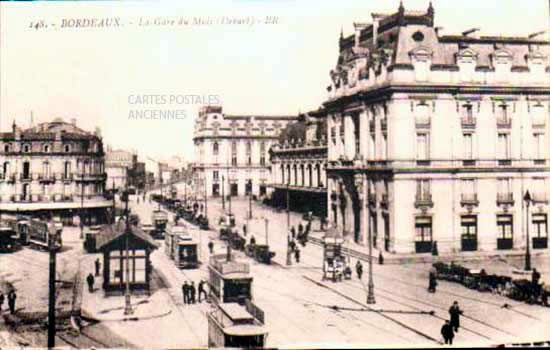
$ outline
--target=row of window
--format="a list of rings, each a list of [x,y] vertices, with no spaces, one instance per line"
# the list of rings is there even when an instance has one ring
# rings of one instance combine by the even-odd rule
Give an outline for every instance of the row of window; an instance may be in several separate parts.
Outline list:
[[[464,215],[460,217],[461,231],[462,250],[477,250],[478,226],[478,219],[477,215]],[[513,234],[514,236],[513,223],[514,218],[512,214],[498,214],[496,218],[498,249],[513,249]],[[533,246],[536,248],[547,248],[547,241],[545,244],[542,240],[547,240],[548,236],[548,219],[546,213],[533,213],[531,217],[531,236],[533,239]],[[432,216],[419,216],[415,218],[415,242],[417,242],[417,252],[422,249],[422,243],[430,243],[433,241]],[[431,250],[431,244],[428,246]]]
[[[497,193],[502,194],[508,194],[513,192],[512,182],[512,178],[497,178]],[[542,176],[541,178],[531,178],[531,184],[530,189],[534,193],[545,193],[547,190],[545,180]],[[476,179],[461,179],[462,194],[476,194]],[[417,180],[417,195],[421,196],[430,194],[430,187],[431,181],[428,179],[422,180]]]
[[[51,144],[44,144],[41,151],[44,153],[48,153],[52,152],[53,149]],[[30,144],[23,144],[21,149],[23,153],[29,153],[33,150]],[[4,152],[7,153],[12,152],[13,148],[11,144],[4,144]],[[72,145],[68,144],[64,144],[66,145],[63,145],[63,151],[66,153],[70,153],[72,149]],[[98,148],[97,144],[93,144],[93,147],[89,149],[94,152],[98,152]]]
[[[103,173],[104,167],[102,162],[85,162],[83,163],[79,162],[78,168],[81,169],[82,174],[93,173]],[[23,164],[23,171],[22,173],[24,178],[30,178],[31,169],[30,162],[26,161]],[[49,161],[44,161],[42,164],[42,174],[48,176],[51,174],[51,165]],[[71,162],[67,161],[64,164],[64,169],[63,173],[66,178],[71,174]],[[11,173],[10,165],[10,161],[5,161],[2,166],[2,173],[5,175]]]

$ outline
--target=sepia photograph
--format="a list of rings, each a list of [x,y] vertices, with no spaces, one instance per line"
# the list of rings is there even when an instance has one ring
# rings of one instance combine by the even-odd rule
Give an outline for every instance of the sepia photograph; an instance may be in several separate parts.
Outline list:
[[[0,349],[317,349],[550,347],[550,249],[548,244],[550,207],[550,0],[317,0],[34,0],[0,1]]]

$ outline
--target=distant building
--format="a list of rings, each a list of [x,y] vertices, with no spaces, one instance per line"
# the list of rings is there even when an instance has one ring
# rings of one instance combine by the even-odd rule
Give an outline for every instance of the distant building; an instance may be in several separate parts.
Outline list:
[[[122,150],[113,150],[109,148],[108,149],[105,156],[105,168],[107,175],[107,188],[110,189],[120,190],[124,189],[127,185],[131,185],[129,179],[130,173],[134,166],[135,157],[133,152]]]
[[[337,65],[331,72],[332,83],[329,87],[329,98],[323,105],[327,114],[328,138],[328,203],[329,219],[343,234],[360,243],[366,243],[370,234],[374,246],[383,251],[401,253],[430,253],[436,242],[439,252],[483,251],[524,249],[527,243],[536,249],[547,249],[550,188],[550,127],[549,42],[535,37],[478,37],[473,30],[457,35],[440,35],[434,25],[434,10],[431,3],[427,11],[405,11],[402,4],[393,15],[372,14],[372,24],[356,24],[356,34],[340,38]],[[524,196],[528,189],[533,200],[528,214]],[[531,235],[529,243],[526,237],[527,224]]]
[[[1,157],[0,182],[0,212],[7,213],[34,214],[60,217],[65,224],[73,224],[73,218],[79,218],[82,212],[86,223],[105,222],[107,212],[113,203],[103,197],[106,177],[104,163],[104,153],[102,139],[98,128],[94,133],[87,132],[77,127],[75,121],[68,123],[58,119],[23,130],[14,123],[11,132],[0,133],[0,153]]]
[[[286,207],[286,195],[289,190],[289,204],[291,210],[310,211],[319,216],[326,216],[327,208],[327,186],[326,177],[327,155],[326,118],[323,109],[300,115],[298,121],[289,124],[282,130],[277,143],[273,144],[270,150],[272,168],[271,172],[272,178],[270,186],[273,190],[271,203],[279,207]]]
[[[273,143],[276,142],[281,131],[288,123],[297,120],[296,116],[235,115],[223,114],[221,106],[206,106],[201,108],[195,124],[194,136],[195,152],[196,161],[193,165],[196,186],[200,186],[200,192],[206,191],[208,196],[220,196],[223,190],[225,195],[240,196],[250,193],[261,196],[267,194],[267,186],[271,178],[271,167],[268,151]]]

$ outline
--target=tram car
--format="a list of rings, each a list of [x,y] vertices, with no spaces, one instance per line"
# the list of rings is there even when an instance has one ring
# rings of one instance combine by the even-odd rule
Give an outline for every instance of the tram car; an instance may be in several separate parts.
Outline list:
[[[323,239],[323,279],[331,279],[335,282],[340,281],[345,277],[346,271],[350,270],[348,259],[342,253],[343,238],[332,228],[328,230]]]
[[[174,260],[177,267],[181,269],[191,269],[198,268],[200,263],[198,257],[198,243],[193,237],[180,235],[176,239],[174,255]]]
[[[165,211],[159,210],[154,210],[151,217],[151,222],[153,223],[154,229],[152,236],[156,239],[163,239],[164,237],[164,231],[168,222],[168,215]]]
[[[11,228],[15,233],[15,237],[21,246],[25,246],[29,245],[28,232],[29,220],[27,217],[19,216],[16,218],[5,218],[0,222],[0,226],[7,227]]]
[[[187,228],[187,226],[183,224],[177,225],[167,225],[164,236],[165,246],[165,252],[167,256],[171,259],[175,259],[175,254],[178,236],[188,236],[189,234]]]
[[[6,223],[0,223],[0,252],[13,252],[19,249],[21,245],[18,239],[16,230]]]
[[[55,243],[54,247],[57,251],[62,248],[62,230],[55,226],[54,222],[50,223],[36,219],[31,219],[28,223],[28,236],[30,247],[41,250],[49,250],[49,242],[51,235],[55,235]]]
[[[209,298],[215,303],[239,303],[244,304],[245,300],[252,300],[251,288],[253,279],[250,273],[249,264],[241,262],[233,261],[231,257],[224,254],[210,256],[209,271]]]
[[[268,334],[267,329],[264,324],[263,317],[259,317],[250,312],[247,307],[234,303],[219,303],[215,309],[207,314],[208,322],[208,342],[209,348],[254,348],[259,349],[264,348]]]

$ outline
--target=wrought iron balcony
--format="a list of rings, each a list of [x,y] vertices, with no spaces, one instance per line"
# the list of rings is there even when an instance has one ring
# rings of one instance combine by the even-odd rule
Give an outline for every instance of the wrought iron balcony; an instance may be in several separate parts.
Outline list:
[[[432,198],[432,194],[430,193],[417,193],[415,196],[415,208],[423,207],[433,207],[434,204]]]
[[[462,193],[461,196],[461,203],[460,201],[461,206],[471,205],[475,206],[479,205],[479,201],[477,195],[477,193]]]
[[[388,198],[388,194],[382,194],[381,199],[381,200],[380,204],[382,208],[386,208],[387,210],[389,201]]]
[[[461,120],[461,124],[463,129],[475,129],[476,127],[476,118],[474,117],[462,117]]]
[[[20,174],[20,181],[24,182],[28,182],[32,181],[32,174],[28,173],[30,174]]]
[[[38,174],[38,178],[39,182],[44,183],[51,183],[55,182],[56,178],[55,174],[51,173],[52,174]]]
[[[508,205],[512,205],[514,204],[513,193],[509,192],[510,193],[497,193],[497,205],[507,204]]]
[[[382,131],[386,131],[387,129],[387,120],[388,119],[385,118],[381,119],[380,124],[381,122],[381,127]]]
[[[500,129],[511,129],[512,119],[508,117],[500,117],[498,118],[497,119],[497,128]]]
[[[429,117],[416,117],[415,120],[415,124],[417,129],[429,129],[431,125],[431,118]]]

